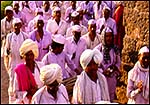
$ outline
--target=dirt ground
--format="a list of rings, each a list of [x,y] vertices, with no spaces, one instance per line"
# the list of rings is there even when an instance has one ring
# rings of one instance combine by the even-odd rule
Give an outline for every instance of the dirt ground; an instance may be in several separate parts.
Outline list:
[[[8,81],[8,75],[5,69],[3,61],[3,58],[1,58],[1,104],[8,104],[8,83],[9,79]]]

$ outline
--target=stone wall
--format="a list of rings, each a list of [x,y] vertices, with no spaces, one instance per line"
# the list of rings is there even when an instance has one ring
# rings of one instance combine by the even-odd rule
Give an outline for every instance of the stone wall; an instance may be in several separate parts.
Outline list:
[[[133,67],[135,63],[137,60],[137,54],[141,46],[146,45],[150,46],[149,45],[149,1],[124,1],[124,7],[125,5],[124,12],[124,22],[125,30],[126,34],[124,38],[123,43],[124,46],[122,52],[122,63],[124,63],[132,67]]]

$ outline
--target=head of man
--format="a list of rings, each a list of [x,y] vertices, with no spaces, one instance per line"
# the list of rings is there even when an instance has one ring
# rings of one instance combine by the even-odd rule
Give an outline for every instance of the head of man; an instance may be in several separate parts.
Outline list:
[[[110,15],[110,11],[111,11],[109,7],[105,6],[103,10],[103,14],[106,21],[108,19]]]
[[[114,37],[113,30],[109,27],[105,27],[102,31],[101,36],[102,40],[102,44],[105,46],[109,47],[114,46]]]
[[[43,10],[40,8],[36,8],[35,12],[35,16],[39,15],[43,16]]]
[[[43,6],[46,13],[50,8],[50,2],[48,1],[43,1]]]
[[[22,44],[19,50],[20,54],[20,55],[24,60],[25,58],[26,63],[31,63],[35,61],[33,60],[37,58],[39,53],[38,50],[38,46],[35,42],[30,39],[26,39]]]
[[[79,13],[76,11],[75,11],[71,14],[71,18],[74,24],[75,25],[79,25],[80,21],[79,17]]]
[[[56,21],[57,19],[59,21],[61,18],[61,9],[59,7],[55,7],[53,10],[53,15]]]
[[[16,12],[20,11],[19,10],[19,2],[17,1],[13,1],[13,8],[15,11]]]
[[[149,49],[147,46],[143,46],[139,51],[138,56],[138,60],[140,63],[141,67],[146,69],[147,68],[149,67],[150,62]]]
[[[76,1],[71,1],[71,5],[74,10],[76,7]]]
[[[10,20],[12,19],[13,15],[13,8],[11,6],[7,6],[5,9],[5,14],[7,19]]]
[[[78,42],[81,36],[81,27],[79,25],[75,25],[73,26],[72,27],[72,31],[74,38],[75,42]]]
[[[18,35],[20,32],[20,30],[22,26],[22,21],[18,18],[14,18],[13,20],[13,24],[14,32]]]
[[[60,34],[57,34],[53,36],[52,40],[51,49],[52,47],[52,52],[56,54],[56,55],[61,53],[62,52],[64,48],[65,40],[66,40],[65,37]]]
[[[56,100],[57,96],[57,92],[59,88],[59,86],[61,83],[63,78],[62,77],[62,70],[60,66],[58,64],[52,63],[53,64],[43,66],[40,70],[40,80],[44,83],[42,84],[46,85],[48,93],[52,95],[52,97],[53,95]]]
[[[84,16],[83,11],[84,10],[80,7],[79,6],[76,10],[79,14],[79,19],[82,20],[83,18],[83,14]]]
[[[35,20],[36,26],[38,30],[43,29],[44,25],[44,20],[42,16],[40,15],[39,15],[35,17]]]
[[[98,69],[98,67],[101,63],[103,59],[103,55],[100,53],[101,52],[96,49],[90,50],[92,49],[86,49],[81,55],[80,59],[80,63],[82,67],[85,71],[86,72],[92,74],[90,75],[95,74],[96,74]]]
[[[88,21],[88,32],[91,33],[96,34],[96,21],[93,19],[92,19]]]

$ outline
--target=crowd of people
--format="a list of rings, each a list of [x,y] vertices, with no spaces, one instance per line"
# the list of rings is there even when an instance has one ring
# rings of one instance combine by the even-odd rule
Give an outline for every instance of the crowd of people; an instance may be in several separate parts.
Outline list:
[[[9,104],[15,103],[20,104],[57,104],[61,103],[68,104],[93,104],[105,102],[106,103],[113,103],[116,98],[116,90],[117,80],[121,73],[120,71],[121,59],[121,53],[123,46],[123,38],[125,34],[125,30],[123,24],[123,14],[124,6],[122,1],[92,1],[86,0],[88,1],[13,1],[12,6],[7,6],[5,9],[5,16],[1,21],[1,57],[4,57],[4,64],[9,76],[9,86],[8,90],[9,100]],[[129,103],[149,103],[149,48],[145,46],[139,50],[139,60],[135,65],[135,66],[129,73],[127,91],[127,96],[129,99]],[[69,99],[68,90],[62,81],[66,80],[75,76],[77,77],[72,90],[73,92],[71,99]]]

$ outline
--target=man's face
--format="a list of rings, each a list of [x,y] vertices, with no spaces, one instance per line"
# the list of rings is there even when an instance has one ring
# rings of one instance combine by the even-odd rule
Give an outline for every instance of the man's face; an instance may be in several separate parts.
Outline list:
[[[139,61],[142,67],[144,68],[148,68],[150,61],[149,53],[147,52],[148,53],[143,53],[139,55]]]
[[[80,41],[79,40],[81,36],[81,32],[73,31],[74,38],[76,41]]]
[[[111,46],[113,43],[113,36],[112,32],[106,32],[105,37],[105,41],[106,45]]]
[[[20,28],[22,27],[22,23],[20,22],[21,23],[15,23],[14,26],[15,33],[16,31],[19,32],[20,32]]]
[[[55,11],[54,14],[55,12],[55,17],[56,19],[60,19],[61,17],[61,11]]]
[[[109,17],[110,11],[107,9],[105,9],[104,12],[104,18],[107,20]]]
[[[88,27],[88,31],[94,33],[96,32],[96,24],[89,24]]]
[[[44,24],[43,20],[38,20],[36,26],[38,28],[43,28]]]
[[[79,21],[79,15],[75,17],[72,17],[72,20],[74,24],[79,24],[80,19]]]
[[[12,19],[13,15],[13,11],[9,10],[6,10],[6,16],[11,19]]]
[[[14,6],[14,10],[17,11],[19,10],[19,3],[16,3]]]
[[[86,72],[92,73],[92,74],[97,72],[98,68],[98,64],[96,64],[93,58],[92,59],[89,64],[88,64],[86,68]]]

